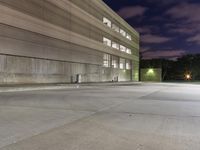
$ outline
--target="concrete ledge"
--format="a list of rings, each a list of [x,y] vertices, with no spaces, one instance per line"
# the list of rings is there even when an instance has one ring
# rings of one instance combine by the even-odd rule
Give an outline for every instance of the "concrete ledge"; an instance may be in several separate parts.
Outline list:
[[[79,85],[77,84],[28,84],[30,85],[26,84],[21,84],[23,85],[16,84],[18,85],[0,85],[0,93],[5,92],[18,92],[27,91],[42,90],[51,90],[62,89],[75,88],[79,88]]]
[[[48,90],[65,89],[75,89],[88,86],[124,86],[139,85],[142,83],[138,82],[102,82],[100,83],[90,83],[72,84],[65,84],[61,83],[53,84],[1,84],[0,87],[0,93],[7,92],[18,92],[27,91],[44,90]]]

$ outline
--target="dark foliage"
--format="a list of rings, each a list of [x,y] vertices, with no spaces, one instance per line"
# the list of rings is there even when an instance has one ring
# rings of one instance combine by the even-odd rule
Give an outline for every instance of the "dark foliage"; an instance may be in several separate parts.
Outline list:
[[[187,74],[191,74],[192,76],[192,80],[200,80],[200,54],[196,54],[198,55],[186,55],[182,57],[177,59],[176,61],[163,59],[142,60],[141,61],[140,68],[162,68],[162,77],[164,81],[171,80],[185,80],[185,75]]]

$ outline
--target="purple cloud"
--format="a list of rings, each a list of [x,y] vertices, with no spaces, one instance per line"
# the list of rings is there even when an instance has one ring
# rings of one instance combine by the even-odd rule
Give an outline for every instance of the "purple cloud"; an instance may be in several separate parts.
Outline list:
[[[141,16],[146,12],[147,8],[140,6],[126,6],[128,7],[124,7],[120,9],[117,13],[123,18],[126,19],[138,16]]]
[[[188,42],[193,42],[199,45],[200,45],[200,34],[197,34],[196,36],[188,38],[187,41]]]
[[[140,52],[142,53],[146,52],[150,50],[150,47],[141,47]]]
[[[176,3],[176,1],[172,0],[146,0],[146,2],[160,5],[166,5]],[[185,1],[189,1],[187,0],[182,0]]]
[[[185,55],[185,51],[181,50],[158,50],[154,51],[147,51],[142,54],[144,60],[145,59],[155,59],[162,58],[175,59],[184,55]]]
[[[171,40],[171,38],[161,36],[149,34],[145,34],[147,35],[142,35],[141,38],[142,42],[145,43],[154,44],[158,44],[167,42]]]
[[[151,31],[150,27],[139,27],[134,29],[136,29],[136,31],[137,31],[141,34],[147,34],[151,33]]]
[[[168,10],[166,14],[170,16],[172,16],[170,17],[179,21],[179,25],[178,23],[175,28],[170,29],[171,32],[184,34],[191,35],[197,34],[193,37],[191,37],[187,39],[187,42],[193,42],[197,44],[200,44],[200,8],[200,4],[195,3],[182,3],[176,6],[175,6],[169,10]]]
[[[171,16],[172,18],[177,19],[185,19],[185,22],[200,22],[200,11],[199,7],[200,9],[200,4],[184,3],[182,3],[180,4],[176,6],[175,6],[169,10],[168,10],[166,14]]]
[[[185,27],[181,26],[183,27],[178,27],[171,29],[170,28],[170,32],[175,33],[179,33],[188,35],[193,34],[198,30],[195,28]]]

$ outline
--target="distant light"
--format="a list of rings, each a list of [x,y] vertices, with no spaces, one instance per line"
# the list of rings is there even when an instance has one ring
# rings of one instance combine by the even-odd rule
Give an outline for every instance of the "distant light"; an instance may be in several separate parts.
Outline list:
[[[156,76],[155,71],[153,68],[149,68],[146,73],[147,76],[150,77],[155,77]]]
[[[154,74],[154,69],[149,69],[147,73],[148,74]]]
[[[186,78],[189,79],[190,79],[190,75],[187,75]]]
[[[186,74],[185,76],[186,80],[191,80],[192,79],[191,74]]]

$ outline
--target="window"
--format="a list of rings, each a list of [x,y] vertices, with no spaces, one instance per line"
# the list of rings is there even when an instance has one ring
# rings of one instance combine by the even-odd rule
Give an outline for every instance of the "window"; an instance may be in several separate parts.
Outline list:
[[[125,52],[126,52],[126,47],[122,45],[120,45],[120,51]]]
[[[120,31],[119,27],[117,25],[113,24],[112,25],[112,29],[115,31],[119,33]]]
[[[103,22],[106,26],[111,27],[111,21],[108,19],[104,17],[103,20]]]
[[[111,47],[111,40],[104,37],[103,38],[103,43],[108,46]]]
[[[112,68],[118,68],[119,62],[119,58],[116,56],[112,56]]]
[[[126,60],[126,69],[129,70],[131,69],[131,61],[130,60]]]
[[[131,49],[127,48],[126,51],[126,53],[131,54],[132,54],[132,53]]]
[[[108,54],[104,54],[103,57],[103,67],[110,67],[110,63],[111,59],[110,61],[110,55]]]
[[[126,39],[132,40],[132,39],[131,35],[127,33],[126,37],[128,38]]]
[[[125,37],[126,37],[126,32],[122,29],[120,29],[120,33]]]
[[[119,44],[115,42],[112,42],[112,47],[119,50]]]
[[[126,59],[120,58],[120,69],[125,69],[125,60]]]

